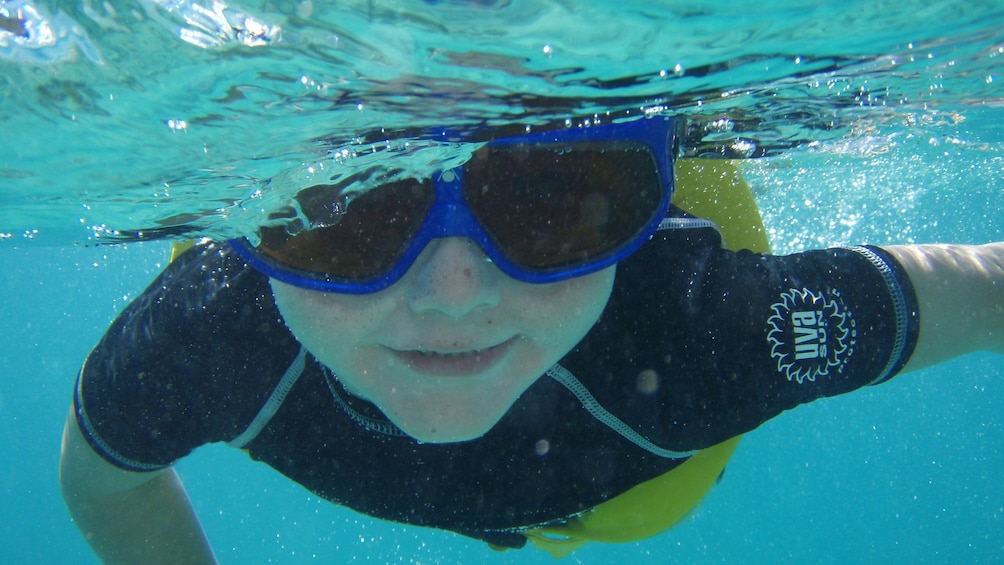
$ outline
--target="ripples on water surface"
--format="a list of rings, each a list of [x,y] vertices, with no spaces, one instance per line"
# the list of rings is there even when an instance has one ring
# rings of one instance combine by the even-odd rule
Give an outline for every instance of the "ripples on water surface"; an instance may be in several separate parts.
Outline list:
[[[1001,99],[1004,7],[1001,2],[860,1],[744,4],[741,9],[710,2],[578,2],[551,0],[449,1],[235,2],[146,0],[85,2],[0,1],[0,120],[5,148],[0,163],[0,237],[10,242],[95,243],[167,236],[229,236],[249,232],[303,187],[371,169],[421,175],[463,156],[469,148],[422,140],[431,130],[476,130],[499,125],[538,127],[568,120],[572,127],[642,112],[678,112],[692,118],[687,153],[754,158],[747,169],[765,202],[805,208],[805,198],[785,203],[772,170],[779,156],[796,171],[842,159],[880,159],[893,148],[939,156],[948,149],[988,163],[992,183],[1002,168]],[[862,184],[829,172],[818,179],[831,191],[862,191],[861,197],[876,198]],[[911,166],[907,159],[885,160],[884,178],[897,181]],[[854,236],[852,213],[830,228],[831,237]],[[895,188],[899,209],[909,209],[910,189]],[[774,236],[814,244],[786,231]],[[973,120],[986,122],[973,134]]]

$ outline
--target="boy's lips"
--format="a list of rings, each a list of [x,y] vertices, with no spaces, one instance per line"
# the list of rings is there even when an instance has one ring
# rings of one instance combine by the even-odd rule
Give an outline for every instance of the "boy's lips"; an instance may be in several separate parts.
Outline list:
[[[480,349],[470,349],[459,351],[443,351],[418,349],[402,350],[390,348],[391,352],[406,365],[413,370],[430,376],[445,377],[455,377],[472,376],[485,372],[496,364],[511,348],[518,338],[514,337],[499,344]]]

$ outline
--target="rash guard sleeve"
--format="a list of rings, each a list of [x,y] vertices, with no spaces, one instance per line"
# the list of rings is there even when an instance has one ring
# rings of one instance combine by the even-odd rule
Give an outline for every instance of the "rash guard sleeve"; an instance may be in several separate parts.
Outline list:
[[[172,262],[150,286],[119,315],[87,359],[79,375],[74,396],[74,409],[81,431],[93,449],[110,462],[127,470],[144,471],[165,467],[202,444],[235,438],[254,416],[299,347],[284,326],[272,300],[266,278],[250,269],[225,246],[212,243],[198,246]]]
[[[753,429],[783,411],[816,399],[840,394],[889,379],[905,365],[915,345],[918,331],[918,304],[907,274],[889,254],[877,247],[836,248],[779,256],[722,250],[716,231],[711,228],[656,235],[656,239],[619,267],[612,298],[596,330],[567,360],[569,370],[585,375],[601,366],[604,370],[589,387],[608,404],[626,407],[620,412],[629,423],[662,446],[682,451],[702,448]]]

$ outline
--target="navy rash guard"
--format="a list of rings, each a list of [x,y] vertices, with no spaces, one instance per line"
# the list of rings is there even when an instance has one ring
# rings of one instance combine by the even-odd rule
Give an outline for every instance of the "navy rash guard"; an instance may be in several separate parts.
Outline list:
[[[265,276],[249,268],[226,244],[203,243],[176,260],[118,317],[81,369],[74,399],[77,422],[90,445],[110,463],[135,472],[165,467],[207,442],[231,442],[323,498],[379,518],[449,530],[515,548],[526,542],[518,530],[573,516],[679,465],[686,454],[749,431],[781,412],[807,402],[885,381],[903,367],[915,346],[918,324],[916,298],[904,270],[885,252],[875,247],[835,248],[781,257],[723,250],[718,231],[677,214],[640,251],[618,265],[612,296],[598,323],[575,348],[523,395],[494,428],[478,440],[449,444],[426,444],[398,433],[375,406],[346,392],[331,373],[305,352],[283,324]],[[580,391],[629,428],[628,434],[587,410]],[[558,382],[569,375],[580,395]]]

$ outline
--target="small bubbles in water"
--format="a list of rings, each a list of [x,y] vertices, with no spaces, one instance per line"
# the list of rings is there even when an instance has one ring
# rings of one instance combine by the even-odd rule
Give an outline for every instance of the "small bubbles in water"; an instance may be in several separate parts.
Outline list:
[[[553,46],[550,44],[545,44],[542,49],[542,51],[546,56],[550,57],[553,53]]]
[[[648,369],[640,372],[636,378],[636,388],[640,394],[651,395],[657,392],[661,385],[661,376],[654,370]]]
[[[364,106],[362,103],[358,103],[357,105],[357,109],[358,111],[362,111],[364,110]]]
[[[550,449],[550,445],[548,440],[543,438],[538,440],[535,444],[535,453],[539,456],[544,456],[548,454]]]
[[[730,132],[734,130],[735,124],[733,121],[727,118],[722,118],[712,122],[708,125],[708,129],[712,131],[719,132]]]
[[[187,131],[188,125],[187,121],[182,119],[169,119],[164,122],[173,131],[177,131],[181,130],[183,131]]]
[[[732,143],[732,149],[739,154],[745,157],[752,157],[756,149],[756,144],[748,140],[740,139]]]

